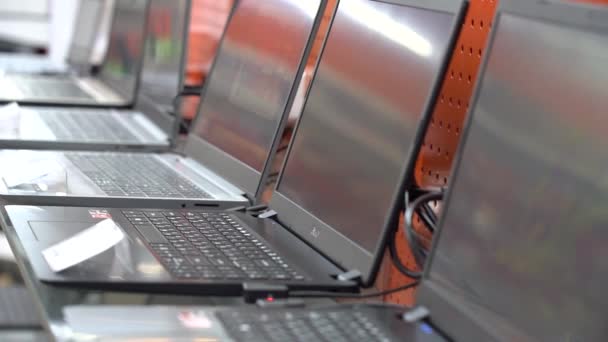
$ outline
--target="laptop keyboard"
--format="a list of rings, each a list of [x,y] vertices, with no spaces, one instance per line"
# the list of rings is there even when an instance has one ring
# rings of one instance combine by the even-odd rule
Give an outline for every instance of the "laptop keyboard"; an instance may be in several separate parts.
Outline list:
[[[269,247],[246,230],[230,215],[225,213],[193,212],[182,213],[175,211],[122,211],[127,218],[144,237],[159,260],[174,277],[182,279],[215,279],[240,280],[305,280],[304,276],[297,272]]]
[[[30,79],[25,77],[21,77],[15,80],[15,84],[19,89],[23,93],[28,97],[60,98],[80,98],[93,99],[93,97],[84,91],[70,80],[49,80],[47,79],[43,80],[34,78]]]
[[[179,198],[199,199],[204,198],[212,198],[212,196],[195,185],[190,181],[151,155],[147,155],[128,153],[113,154],[109,153],[99,154],[73,153],[66,153],[65,156],[106,194],[110,196],[130,197]]]
[[[330,342],[369,341],[397,341],[383,332],[378,323],[363,311],[350,308],[349,310],[342,309],[328,310],[275,310],[262,313],[258,311],[240,311],[218,312],[217,316],[232,337],[237,341],[246,341],[251,342],[260,341],[326,341]]]
[[[52,110],[46,110],[39,115],[45,123],[52,131],[58,139],[89,141],[126,142],[140,142],[136,135],[130,132],[118,122],[114,118],[109,111],[102,111],[71,112]]]

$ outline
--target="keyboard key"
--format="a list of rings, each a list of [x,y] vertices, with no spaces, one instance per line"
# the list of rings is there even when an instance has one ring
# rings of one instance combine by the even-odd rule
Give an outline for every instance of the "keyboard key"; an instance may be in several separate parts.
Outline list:
[[[355,307],[346,309],[336,310],[311,311],[303,309],[275,310],[262,313],[258,311],[234,310],[219,312],[216,315],[231,336],[236,340],[259,341],[348,341],[364,341],[381,342],[399,341],[403,338],[391,337],[384,326],[385,322],[376,322],[373,313],[369,313]]]
[[[211,196],[184,177],[152,155],[123,153],[73,153],[66,153],[66,157],[106,194],[110,196],[127,197],[181,198],[190,198],[194,199],[211,198]],[[163,215],[167,217],[181,217],[181,214],[174,212],[154,212],[151,217],[159,217]],[[188,222],[185,218],[181,218],[186,222]]]
[[[140,231],[162,264],[176,277],[182,279],[225,279],[232,280],[243,279],[257,280],[270,279],[287,281],[292,279],[305,280],[305,277],[296,272],[278,257],[270,257],[268,253],[273,253],[271,249],[259,240],[246,236],[240,231],[231,229],[227,222],[226,217],[210,213],[193,211],[182,213],[178,211],[155,212],[154,216],[147,212],[125,211],[125,216],[129,215],[131,220],[137,223],[135,227]],[[188,218],[201,218],[209,222],[204,231],[189,226]],[[232,239],[224,237],[228,232]],[[235,244],[230,240],[240,241]]]

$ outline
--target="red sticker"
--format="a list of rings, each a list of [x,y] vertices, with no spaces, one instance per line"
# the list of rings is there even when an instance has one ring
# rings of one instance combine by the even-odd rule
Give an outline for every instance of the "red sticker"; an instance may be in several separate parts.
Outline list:
[[[110,213],[106,210],[88,210],[89,213],[92,218],[97,219],[110,219],[112,218]]]
[[[192,329],[207,329],[212,327],[212,322],[203,311],[182,311],[178,313],[178,320],[182,323],[184,327]]]

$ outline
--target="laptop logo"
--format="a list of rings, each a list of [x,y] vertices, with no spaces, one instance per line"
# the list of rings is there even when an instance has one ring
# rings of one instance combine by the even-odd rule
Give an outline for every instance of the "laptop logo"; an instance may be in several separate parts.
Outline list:
[[[313,227],[313,228],[310,234],[315,238],[318,238],[320,235],[320,231],[317,227]]]

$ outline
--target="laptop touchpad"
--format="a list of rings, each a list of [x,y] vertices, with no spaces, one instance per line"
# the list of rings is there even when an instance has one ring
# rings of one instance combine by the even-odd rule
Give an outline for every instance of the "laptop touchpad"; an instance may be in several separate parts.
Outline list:
[[[81,231],[91,227],[97,223],[95,222],[72,222],[42,221],[29,221],[30,228],[36,239],[39,241],[51,244],[62,241],[80,232]]]

